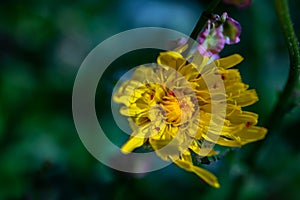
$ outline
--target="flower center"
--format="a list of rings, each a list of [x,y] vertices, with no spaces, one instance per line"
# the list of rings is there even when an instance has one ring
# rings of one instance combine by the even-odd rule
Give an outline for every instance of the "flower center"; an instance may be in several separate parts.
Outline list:
[[[163,106],[166,112],[166,122],[170,123],[173,125],[180,125],[186,122],[192,118],[194,111],[195,111],[194,104],[190,97],[183,97],[182,99],[178,99],[174,96],[173,95],[169,95],[165,97],[162,103]]]

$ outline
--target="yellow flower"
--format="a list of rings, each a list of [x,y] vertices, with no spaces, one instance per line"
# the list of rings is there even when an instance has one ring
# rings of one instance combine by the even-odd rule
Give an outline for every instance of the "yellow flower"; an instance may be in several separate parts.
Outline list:
[[[256,126],[258,115],[251,112],[243,111],[242,108],[259,101],[255,90],[248,90],[248,85],[242,83],[239,71],[235,69],[229,69],[242,61],[242,57],[236,54],[210,63],[208,57],[203,57],[198,53],[190,57],[188,62],[179,52],[170,51],[159,54],[156,67],[140,66],[135,70],[130,80],[123,82],[116,92],[113,97],[115,102],[125,104],[120,110],[121,115],[128,116],[129,123],[133,132],[130,138],[121,148],[123,153],[129,153],[146,143],[150,144],[158,156],[167,161],[172,161],[181,168],[196,174],[203,180],[212,186],[217,188],[220,186],[217,179],[212,173],[193,164],[191,151],[200,156],[211,156],[217,153],[212,148],[214,144],[230,147],[240,147],[247,143],[263,139],[267,131],[265,128]],[[215,103],[226,106],[224,112],[213,111],[212,106]],[[221,82],[213,82],[218,76]],[[224,92],[216,89],[224,87]],[[216,77],[208,79],[204,77]]]

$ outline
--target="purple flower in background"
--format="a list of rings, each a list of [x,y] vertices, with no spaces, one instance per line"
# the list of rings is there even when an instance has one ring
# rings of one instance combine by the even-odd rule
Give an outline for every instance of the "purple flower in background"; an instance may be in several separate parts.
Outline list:
[[[199,34],[198,39],[199,44],[198,46],[198,50],[200,53],[201,54],[205,56],[211,56],[215,54],[217,54],[224,48],[225,42],[225,38],[222,32],[223,32],[223,27],[221,26],[216,28],[213,23],[209,20],[207,25],[206,29]]]
[[[228,15],[226,12],[222,14],[221,19],[223,23],[222,25],[223,27],[223,33],[225,37],[225,43],[228,44],[235,44],[239,42],[240,40],[239,35],[240,37],[241,31],[241,26],[237,21],[232,18],[228,17]]]
[[[229,18],[227,12],[223,13],[221,17],[218,15],[213,15],[210,20],[208,20],[207,24],[203,31],[200,32],[198,36],[197,41],[199,42],[198,49],[198,50],[202,55],[207,56],[212,56],[216,55],[224,48],[225,44],[235,44],[239,42],[240,40],[241,27],[239,23],[230,17]]]
[[[244,8],[250,6],[250,5],[252,2],[252,0],[224,0],[224,3],[231,4],[236,6],[240,8]]]

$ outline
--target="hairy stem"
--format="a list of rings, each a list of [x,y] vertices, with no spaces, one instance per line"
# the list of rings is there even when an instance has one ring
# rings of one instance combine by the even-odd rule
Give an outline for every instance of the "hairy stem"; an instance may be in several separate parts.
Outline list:
[[[271,129],[271,128],[275,130],[276,126],[280,125],[280,121],[281,122],[284,115],[293,105],[293,93],[298,84],[300,71],[300,62],[299,43],[294,30],[289,12],[287,0],[274,0],[275,4],[276,13],[279,20],[280,25],[283,32],[286,44],[288,48],[290,61],[289,74],[287,82],[282,92],[279,97],[277,104],[276,104],[270,117],[266,126]]]
[[[288,48],[289,54],[290,63],[289,70],[289,75],[285,87],[280,95],[276,105],[275,105],[266,125],[270,132],[276,131],[285,114],[293,105],[292,97],[294,91],[297,86],[299,79],[300,63],[299,43],[292,25],[288,7],[287,0],[274,0],[276,13]],[[262,149],[266,140],[256,142],[257,143],[252,145],[252,149],[248,152],[250,153],[245,156],[245,160],[248,166],[252,166],[252,170],[254,170],[259,174],[260,168],[255,163],[257,156]],[[238,191],[246,181],[247,177],[243,177],[242,179],[237,179],[235,183],[236,187],[235,186],[234,191]],[[236,197],[234,193],[232,191],[232,195]]]

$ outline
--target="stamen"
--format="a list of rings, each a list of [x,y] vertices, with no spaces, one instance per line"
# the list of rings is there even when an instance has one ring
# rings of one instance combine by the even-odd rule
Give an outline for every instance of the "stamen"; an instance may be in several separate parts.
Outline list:
[[[174,92],[170,91],[169,90],[168,94],[175,97],[175,96]]]
[[[245,128],[249,128],[251,124],[251,122],[246,122],[245,126],[247,127]]]
[[[153,101],[154,96],[152,93],[150,96],[151,101],[152,99]]]

